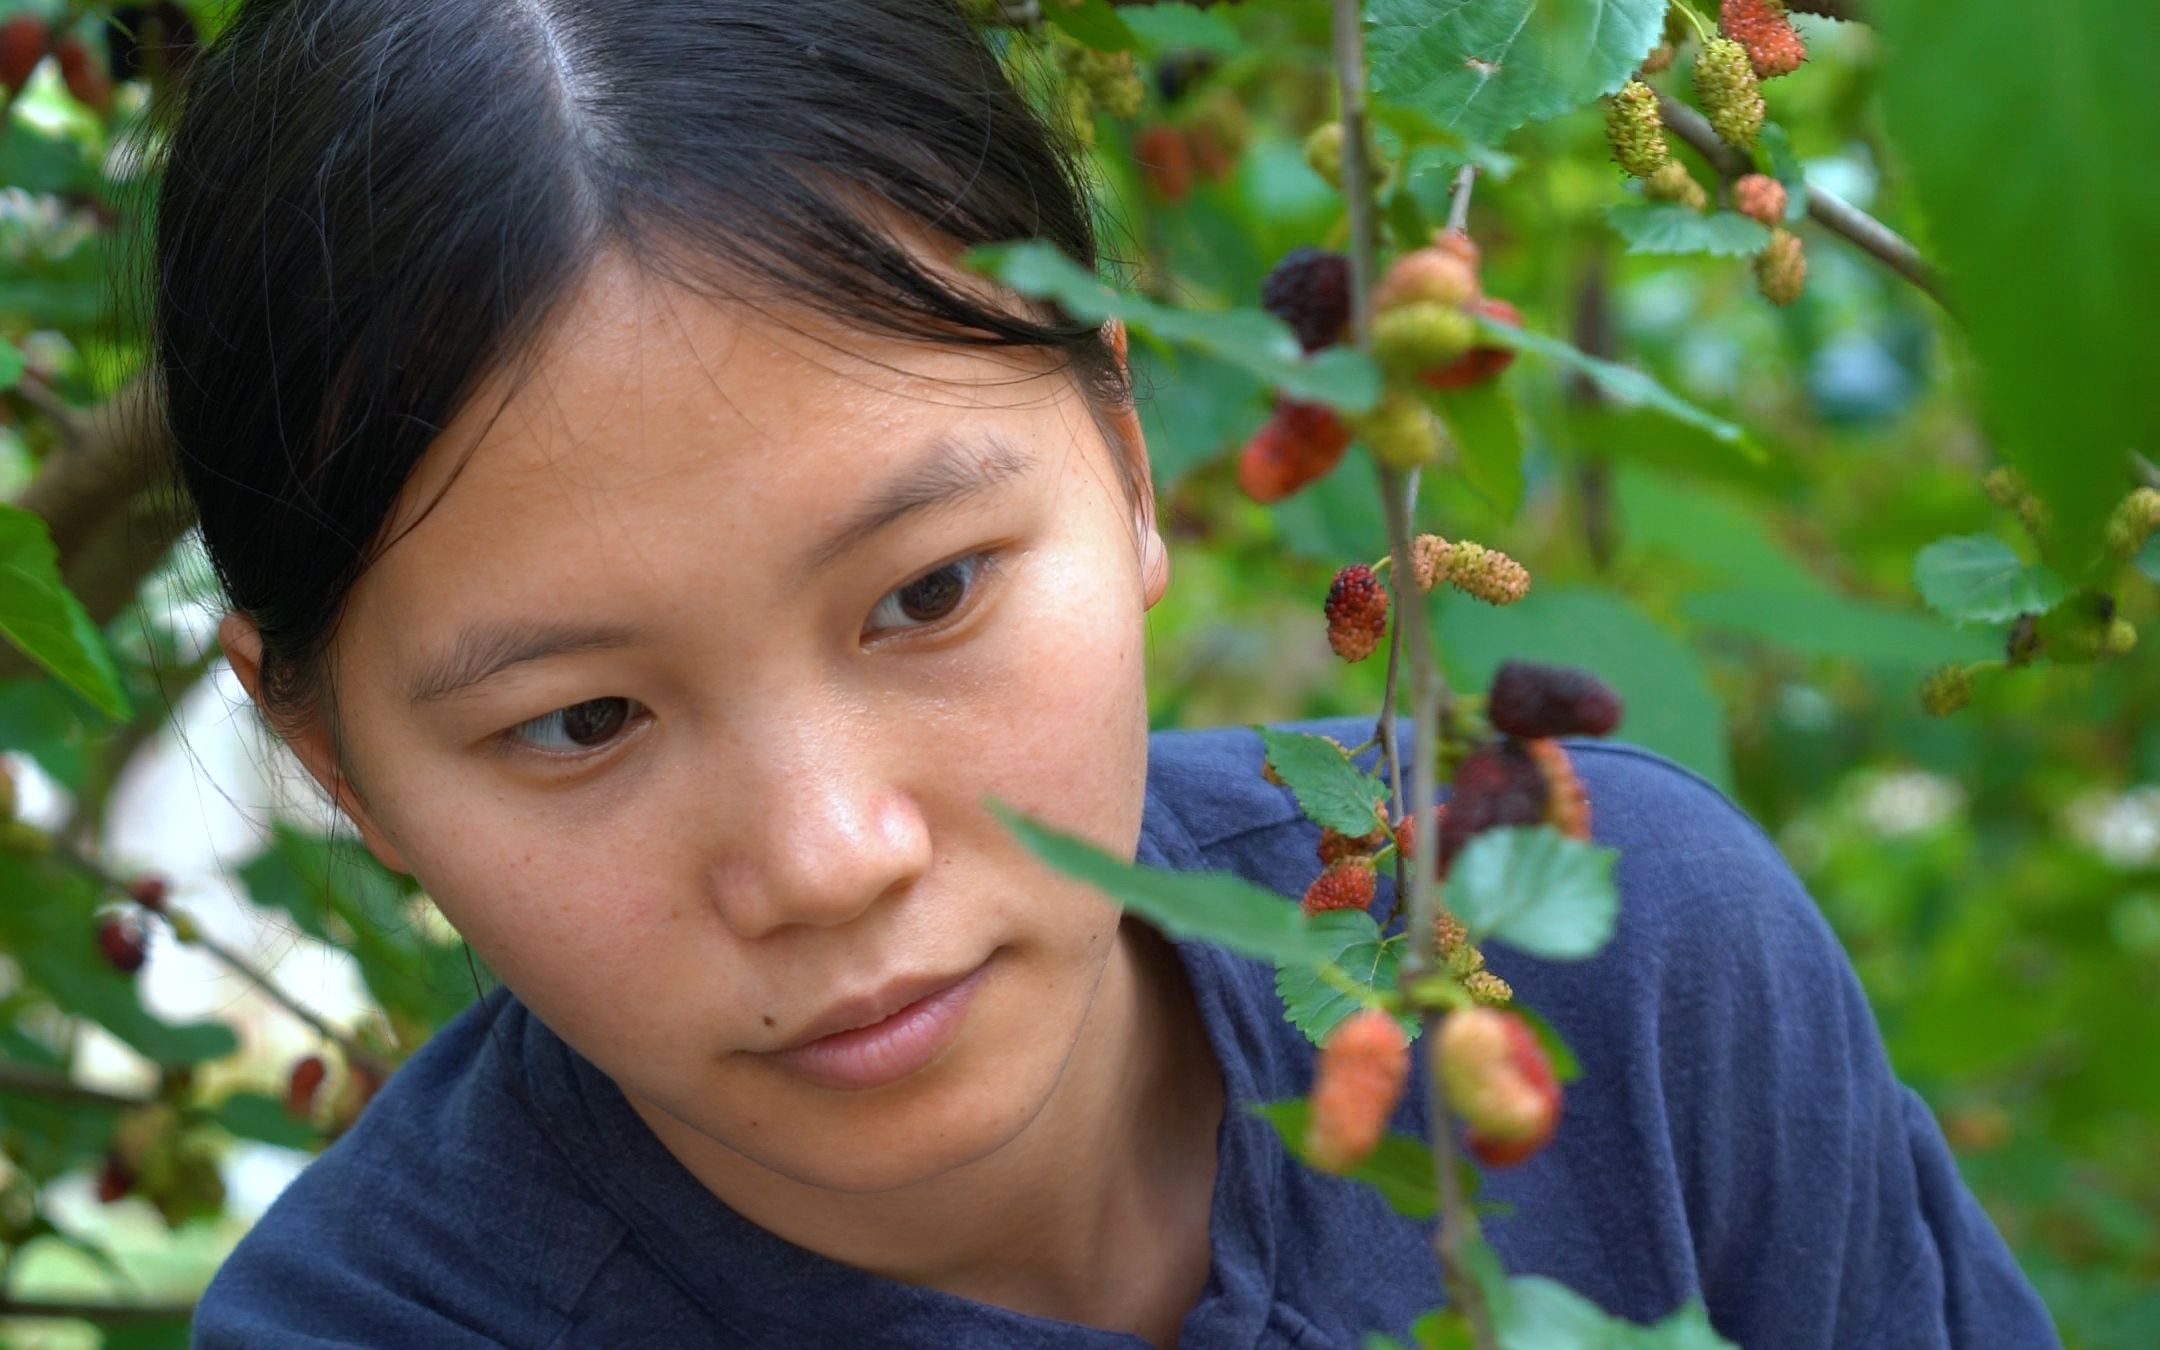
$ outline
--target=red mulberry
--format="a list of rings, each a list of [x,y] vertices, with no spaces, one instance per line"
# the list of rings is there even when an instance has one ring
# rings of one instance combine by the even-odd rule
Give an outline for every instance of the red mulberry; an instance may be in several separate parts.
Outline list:
[[[1388,603],[1387,593],[1370,567],[1364,564],[1354,564],[1340,570],[1333,580],[1325,604],[1330,646],[1338,656],[1347,661],[1359,661],[1369,656],[1385,634]]]
[[[1470,838],[1490,828],[1537,825],[1547,818],[1551,792],[1537,762],[1513,739],[1487,742],[1470,752],[1456,771],[1446,811],[1440,822],[1439,868],[1443,874]]]
[[[1270,503],[1286,498],[1335,469],[1351,442],[1351,431],[1329,405],[1278,397],[1273,415],[1254,434],[1241,451],[1238,464],[1238,480],[1241,488],[1256,502]]]
[[[1543,1147],[1555,1133],[1562,1108],[1562,1089],[1540,1042],[1519,1015],[1486,1006],[1450,1013],[1432,1045],[1433,1066],[1451,1106],[1468,1127],[1466,1141],[1472,1153],[1489,1166],[1509,1166],[1523,1161]]]
[[[1373,901],[1376,887],[1375,870],[1369,861],[1361,858],[1349,858],[1330,865],[1307,888],[1301,903],[1302,912],[1309,917],[1325,911],[1341,909],[1368,909]]]
[[[146,956],[143,933],[138,923],[130,917],[114,913],[100,920],[96,933],[97,942],[107,962],[120,972],[131,974],[143,967]]]
[[[1446,366],[1424,372],[1419,378],[1426,387],[1442,391],[1473,385],[1495,378],[1511,364],[1515,357],[1514,348],[1485,344],[1477,345]],[[1521,316],[1516,307],[1506,300],[1490,297],[1480,297],[1469,304],[1470,311],[1512,326],[1521,326]]]
[[[1793,27],[1781,0],[1721,0],[1720,26],[1725,34],[1744,48],[1759,80],[1791,73],[1806,59],[1805,44]]]

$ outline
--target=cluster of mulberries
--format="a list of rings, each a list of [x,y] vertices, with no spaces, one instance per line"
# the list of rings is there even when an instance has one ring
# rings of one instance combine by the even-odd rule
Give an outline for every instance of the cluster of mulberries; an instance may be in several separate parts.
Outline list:
[[[1330,648],[1343,660],[1354,662],[1367,658],[1385,635],[1388,606],[1388,594],[1369,565],[1354,564],[1343,568],[1333,578],[1324,607]]]
[[[1558,737],[1607,735],[1617,727],[1623,711],[1618,695],[1604,682],[1581,670],[1510,660],[1497,670],[1486,699],[1486,719],[1500,736],[1473,747],[1456,768],[1439,834],[1436,867],[1442,877],[1469,840],[1488,829],[1549,824],[1576,838],[1590,837],[1590,801]]]
[[[1318,1055],[1305,1141],[1305,1153],[1318,1167],[1335,1172],[1347,1172],[1370,1155],[1382,1137],[1409,1075],[1408,1043],[1402,1028],[1391,1015],[1367,1008],[1346,1019],[1329,1034]]]

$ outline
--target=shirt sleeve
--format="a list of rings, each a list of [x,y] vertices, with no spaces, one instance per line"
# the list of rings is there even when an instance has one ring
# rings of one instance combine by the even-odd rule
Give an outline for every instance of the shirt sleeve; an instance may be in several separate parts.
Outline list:
[[[1894,1076],[1875,1018],[1845,952],[1806,890],[1763,831],[1715,787],[1648,754],[1601,745],[1582,759],[1632,761],[1597,766],[1592,806],[1618,816],[1624,929],[1633,910],[1647,918],[1654,1050],[1704,1298],[1717,1331],[1739,1345],[1859,1350],[2038,1350],[2061,1345],[2045,1307],[1960,1175],[1930,1109]]]

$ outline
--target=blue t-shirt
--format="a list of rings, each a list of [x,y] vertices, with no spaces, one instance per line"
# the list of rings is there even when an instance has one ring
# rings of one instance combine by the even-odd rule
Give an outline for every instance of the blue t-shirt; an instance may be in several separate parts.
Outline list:
[[[1649,1323],[1699,1294],[1719,1332],[1749,1350],[2059,1347],[2050,1318],[1958,1173],[1928,1107],[1893,1077],[1874,1019],[1840,945],[1766,835],[1712,786],[1654,755],[1618,743],[1568,742],[1591,801],[1595,839],[1620,849],[1618,935],[1594,960],[1552,963],[1487,943],[1488,964],[1561,1032],[1582,1061],[1553,1144],[1523,1165],[1490,1173],[1485,1195],[1514,1207],[1485,1228],[1510,1272],[1555,1277],[1619,1316]],[[936,1347],[940,1350],[1136,1350],[1140,1337],[1026,1315],[865,1273],[785,1242],[730,1211],[667,1152],[609,1079],[500,989],[441,1029],[384,1087],[355,1127],[311,1164],[234,1251],[200,1302],[194,1342],[205,1350],[239,1347]],[[1415,1316],[1443,1302],[1429,1224],[1400,1218],[1368,1186],[1308,1170],[1246,1106],[1308,1091],[1315,1051],[1283,1017],[1271,967],[1189,940],[1176,944],[1228,1091],[1210,1221],[1212,1272],[1179,1342],[1196,1350],[1355,1350],[1367,1329],[1403,1334]],[[1262,780],[1260,740],[1247,728],[1153,735],[1139,860],[1182,869],[1230,870],[1293,897],[1318,873],[1317,834],[1287,791]],[[1395,1128],[1424,1131],[1423,1055],[1416,1056]],[[1369,719],[1290,724],[1358,744]],[[1394,904],[1385,875],[1375,916]]]

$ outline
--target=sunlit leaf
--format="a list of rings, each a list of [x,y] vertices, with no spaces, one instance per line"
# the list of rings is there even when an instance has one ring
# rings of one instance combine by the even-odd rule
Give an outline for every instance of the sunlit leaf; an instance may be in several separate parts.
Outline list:
[[[61,577],[56,551],[42,518],[14,506],[0,505],[0,633],[48,672],[77,691],[108,716],[117,719],[127,717],[130,703],[102,635]]]
[[[1615,850],[1564,835],[1550,826],[1490,829],[1472,839],[1450,867],[1447,892],[1448,907],[1462,920],[1473,942],[1489,936],[1532,954],[1554,959],[1579,959],[1593,955],[1611,938],[1620,905],[1611,870],[1619,857]]]

